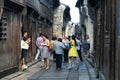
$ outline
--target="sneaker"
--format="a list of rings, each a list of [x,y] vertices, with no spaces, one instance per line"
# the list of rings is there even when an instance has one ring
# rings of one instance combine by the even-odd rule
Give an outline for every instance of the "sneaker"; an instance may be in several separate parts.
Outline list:
[[[44,59],[40,60],[43,61],[44,61]]]
[[[57,68],[56,71],[61,71],[62,69],[61,68]]]
[[[38,59],[34,59],[37,61],[38,61]]]
[[[44,68],[47,70],[50,68],[48,67]]]
[[[80,67],[75,67],[75,70],[78,70],[79,68]]]
[[[74,64],[72,64],[72,67],[75,68],[77,66]]]
[[[71,69],[73,67],[69,66],[68,69]]]
[[[26,65],[22,65],[22,69],[27,69],[28,67]]]

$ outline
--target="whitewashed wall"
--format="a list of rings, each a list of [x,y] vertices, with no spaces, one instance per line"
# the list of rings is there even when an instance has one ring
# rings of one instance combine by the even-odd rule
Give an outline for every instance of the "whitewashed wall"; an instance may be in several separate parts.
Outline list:
[[[91,43],[90,48],[91,46],[90,50],[92,53],[93,49],[93,41],[94,35],[93,37],[94,31],[93,32],[94,28],[93,30],[93,24],[91,19],[89,15],[88,14],[88,13],[87,0],[84,0],[84,6],[86,9],[86,13],[88,17],[86,18],[85,19],[86,32],[87,35],[88,33],[90,40],[90,45]]]
[[[75,34],[75,24],[72,25],[72,22],[68,22],[67,27],[66,25],[65,36],[73,36],[71,35]]]
[[[65,8],[65,6],[64,5],[60,5],[59,7],[54,10],[54,18],[53,31],[53,35],[57,35],[55,36],[60,37],[62,38],[62,34],[63,20],[63,15]]]

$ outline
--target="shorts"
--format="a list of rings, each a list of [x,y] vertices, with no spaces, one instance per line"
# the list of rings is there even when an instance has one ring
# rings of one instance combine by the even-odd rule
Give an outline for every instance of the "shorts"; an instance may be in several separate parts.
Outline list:
[[[22,49],[21,59],[24,59],[22,58],[26,59],[27,57],[27,50]]]
[[[90,49],[90,44],[88,43],[85,44],[85,49],[88,50]]]

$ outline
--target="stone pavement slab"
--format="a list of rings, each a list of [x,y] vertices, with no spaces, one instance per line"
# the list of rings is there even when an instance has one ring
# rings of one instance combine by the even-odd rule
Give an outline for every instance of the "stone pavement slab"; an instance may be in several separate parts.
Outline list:
[[[87,65],[85,63],[81,63],[80,67],[79,68],[79,80],[90,80],[89,73],[88,75]]]
[[[73,70],[68,70],[67,68],[67,64],[63,63],[63,67],[61,71],[56,71],[55,64],[56,63],[52,63],[52,65],[51,65],[49,70],[43,70],[39,72],[38,73],[31,76],[28,80],[78,80],[79,76],[78,73],[79,75],[79,71]],[[40,75],[38,76],[35,75]],[[42,74],[41,75],[41,73],[42,73]]]
[[[51,69],[47,70],[42,69],[43,62],[39,62],[31,66],[26,70],[18,73],[16,73],[17,75],[16,77],[15,74],[13,75],[8,76],[0,80],[90,80],[94,79],[92,80],[98,80],[96,79],[95,78],[94,70],[86,61],[85,59],[84,62],[80,62],[79,64],[79,68],[80,69],[76,70],[74,68],[70,70],[67,69],[68,65],[68,63],[63,63],[62,68],[62,70],[60,71],[56,71],[56,66],[54,62],[50,61],[51,63],[50,68]],[[90,77],[92,74],[92,78]]]
[[[32,76],[33,74],[41,70],[40,66],[42,66],[43,62],[38,62],[34,61],[32,62],[26,65],[28,65],[29,66],[27,70],[23,71],[20,71],[7,76],[1,79],[0,80],[28,80],[28,77]]]

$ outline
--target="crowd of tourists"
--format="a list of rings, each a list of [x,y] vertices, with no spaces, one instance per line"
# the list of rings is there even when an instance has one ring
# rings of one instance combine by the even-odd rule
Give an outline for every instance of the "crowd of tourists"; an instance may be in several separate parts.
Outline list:
[[[90,46],[90,42],[89,37],[87,34],[86,39],[83,43],[82,40],[82,39],[80,35],[65,36],[62,38],[53,37],[50,41],[47,36],[48,35],[45,35],[41,33],[40,33],[36,40],[37,52],[35,56],[35,60],[39,60],[44,61],[43,69],[44,69],[48,70],[50,65],[49,61],[49,57],[52,56],[53,56],[53,59],[56,64],[56,70],[60,71],[61,69],[62,71],[62,64],[63,62],[68,63],[68,69],[70,69],[74,67],[76,68],[74,69],[78,69],[78,66],[77,66],[80,61],[83,62],[83,56],[81,52],[81,47],[83,47],[86,51],[86,56],[89,57],[90,51],[89,53]],[[22,68],[25,69],[27,68],[26,62],[28,47],[29,49],[29,45],[31,41],[31,38],[30,37],[26,38],[27,34],[27,33],[26,31],[23,35],[23,37],[21,41],[22,54],[21,57]],[[78,59],[80,60],[77,60]]]

